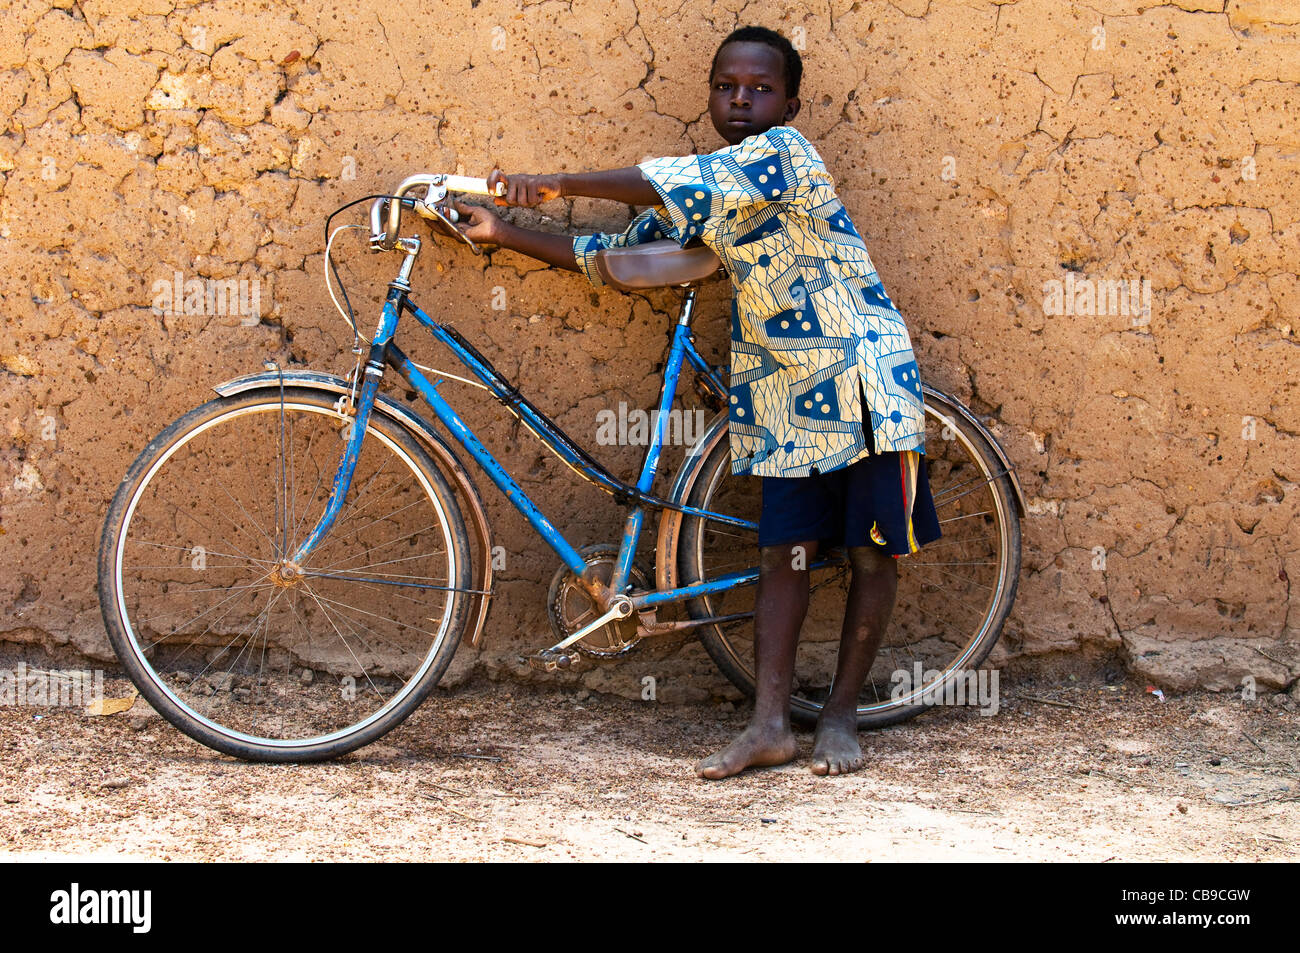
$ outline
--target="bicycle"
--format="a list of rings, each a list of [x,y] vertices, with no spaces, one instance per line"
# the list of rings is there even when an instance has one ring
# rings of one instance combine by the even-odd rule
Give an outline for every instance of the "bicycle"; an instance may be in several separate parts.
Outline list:
[[[411,298],[410,274],[423,242],[398,236],[403,210],[440,222],[481,254],[437,206],[449,192],[488,195],[486,179],[427,174],[409,177],[391,194],[370,198],[369,248],[404,255],[368,345],[329,284],[334,240],[346,225],[326,234],[326,282],[335,305],[353,328],[356,362],[349,377],[277,366],[216,385],[218,397],[181,416],[145,447],[125,475],[105,519],[99,558],[100,605],[113,648],[143,697],[178,730],[218,751],[254,761],[308,761],[333,757],[367,744],[398,725],[425,699],[444,673],[467,629],[472,646],[481,640],[493,593],[492,534],[477,488],[453,446],[465,451],[562,560],[548,593],[548,613],[557,641],[527,660],[543,672],[573,667],[579,659],[621,658],[645,639],[694,632],[726,678],[753,694],[753,585],[758,579],[754,485],[730,474],[726,382],[696,351],[690,326],[698,283],[719,273],[720,262],[707,247],[681,248],[671,241],[601,252],[598,265],[611,285],[625,291],[673,285],[684,289],[680,315],[671,330],[655,427],[636,483],[616,478],[502,376],[458,331],[423,312]],[[889,630],[859,701],[859,726],[878,727],[918,714],[989,654],[1015,599],[1024,501],[1013,467],[986,427],[955,399],[926,386],[927,466],[945,536],[900,563],[899,594]],[[450,379],[485,388],[578,475],[609,493],[627,512],[622,541],[575,547],[547,518],[438,391]],[[790,702],[795,721],[811,722],[830,691],[849,570],[843,549],[811,562],[813,589]],[[686,366],[695,374],[695,390],[717,412],[687,453],[665,497],[653,493],[669,414]],[[475,381],[414,364],[393,339],[399,319],[409,313],[472,372]],[[446,432],[378,389],[389,368],[432,410]],[[636,557],[647,513],[659,513],[654,567]],[[899,671],[919,676],[900,690]]]

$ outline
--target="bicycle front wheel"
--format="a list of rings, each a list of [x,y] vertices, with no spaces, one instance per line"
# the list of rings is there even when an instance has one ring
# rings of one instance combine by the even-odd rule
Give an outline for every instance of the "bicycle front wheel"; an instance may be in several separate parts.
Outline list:
[[[452,659],[466,621],[471,573],[467,536],[458,503],[444,476],[415,438],[388,418],[372,414],[346,501],[330,531],[299,567],[286,560],[315,526],[325,507],[351,424],[323,392],[291,388],[216,399],[186,414],[157,436],[133,464],[113,499],[103,530],[99,564],[100,602],[110,641],[131,679],[154,709],[187,735],[219,751],[254,761],[307,761],[332,757],[370,742],[396,726],[426,697]]]
[[[943,536],[900,560],[898,594],[887,631],[858,701],[858,727],[879,727],[911,717],[940,700],[959,697],[973,704],[980,696],[974,671],[992,650],[1013,603],[1019,573],[1021,536],[1010,477],[985,437],[943,397],[926,394],[926,465]],[[828,697],[835,669],[851,573],[842,549],[831,554],[834,563],[811,573],[809,607],[801,632],[791,696],[791,719],[804,724],[814,723]],[[753,618],[755,587],[747,585],[691,601],[687,608],[694,619],[746,614],[746,618],[700,626],[699,637],[707,652],[732,683],[751,696],[755,685]],[[677,556],[681,585],[689,585],[758,564],[757,535],[689,515],[683,521]],[[705,455],[687,501],[689,505],[758,522],[761,500],[754,478],[733,476],[726,431]]]

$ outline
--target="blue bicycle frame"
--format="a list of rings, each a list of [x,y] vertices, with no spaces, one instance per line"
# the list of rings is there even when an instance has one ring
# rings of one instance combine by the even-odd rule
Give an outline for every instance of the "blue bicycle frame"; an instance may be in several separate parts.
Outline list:
[[[354,421],[324,514],[302,545],[289,558],[298,566],[330,529],[346,496],[385,365],[393,367],[422,399],[498,488],[575,574],[581,576],[587,568],[585,559],[546,516],[437,390],[440,381],[431,382],[392,340],[401,314],[409,312],[482,381],[498,400],[527,425],[529,429],[579,475],[610,493],[622,505],[631,504],[609,590],[614,593],[625,592],[647,510],[667,508],[757,533],[753,522],[663,499],[650,494],[656,476],[666,427],[683,365],[688,364],[698,373],[706,389],[726,403],[727,388],[695,349],[690,325],[696,290],[688,288],[674,332],[665,371],[654,432],[635,487],[615,478],[493,368],[457,331],[434,320],[410,300],[409,271],[415,256],[410,252],[397,279],[390,283],[377,330],[370,342]],[[637,609],[678,602],[757,582],[758,568],[728,573],[706,582],[666,590],[629,593],[632,605]],[[809,569],[831,564],[831,559],[815,561]]]

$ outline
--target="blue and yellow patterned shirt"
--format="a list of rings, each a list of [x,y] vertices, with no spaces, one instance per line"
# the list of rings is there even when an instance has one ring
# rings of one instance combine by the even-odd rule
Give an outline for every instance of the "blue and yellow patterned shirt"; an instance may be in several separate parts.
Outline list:
[[[707,155],[650,159],[637,166],[664,200],[636,216],[625,232],[578,236],[573,240],[574,258],[594,286],[604,284],[593,259],[597,250],[670,238],[683,245],[697,237],[718,254],[733,281],[729,426],[734,474],[791,477],[836,470],[871,454],[862,424],[858,384],[864,389],[877,451],[924,451],[924,414],[921,384],[907,328],[880,281],[861,238],[834,189],[833,181],[816,149],[792,126],[778,126]]]

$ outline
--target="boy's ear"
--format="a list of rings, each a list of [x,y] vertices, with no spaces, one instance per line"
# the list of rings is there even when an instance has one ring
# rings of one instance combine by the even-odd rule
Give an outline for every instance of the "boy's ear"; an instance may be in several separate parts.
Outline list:
[[[791,120],[796,117],[801,107],[801,101],[797,96],[789,100],[786,107],[784,118],[785,124]]]

